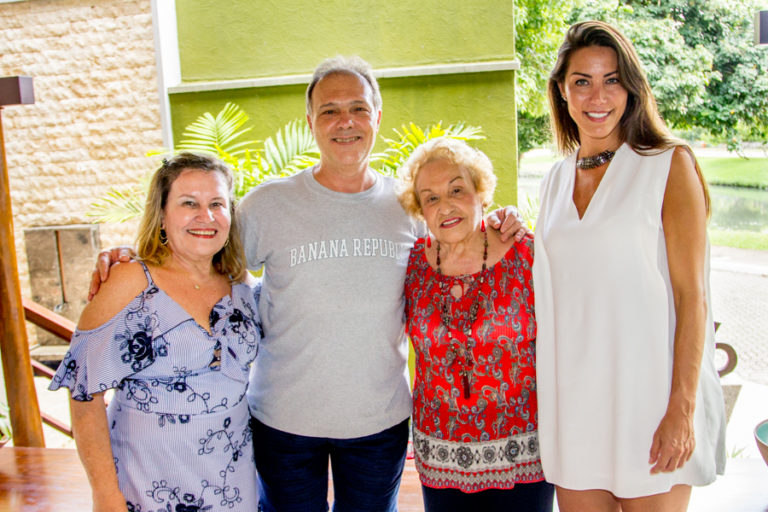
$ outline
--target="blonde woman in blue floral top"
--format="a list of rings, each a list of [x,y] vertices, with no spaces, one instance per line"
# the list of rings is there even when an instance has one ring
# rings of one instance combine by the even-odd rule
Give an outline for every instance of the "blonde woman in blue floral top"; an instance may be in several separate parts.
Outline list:
[[[258,501],[247,403],[244,399],[250,362],[255,358],[261,334],[253,283],[246,270],[234,218],[232,170],[213,158],[184,152],[165,163],[154,175],[138,239],[139,261],[117,265],[81,317],[72,344],[51,385],[51,390],[66,386],[71,392],[72,425],[77,448],[92,487],[94,511],[255,510]],[[103,393],[114,388],[114,397],[105,411]]]

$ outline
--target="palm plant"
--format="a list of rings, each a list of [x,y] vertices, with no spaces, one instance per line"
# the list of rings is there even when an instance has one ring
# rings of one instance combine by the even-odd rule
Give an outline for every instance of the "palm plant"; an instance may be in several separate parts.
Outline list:
[[[538,197],[529,195],[523,204],[518,206],[527,228],[532,231],[535,231],[536,222],[539,215],[540,205]]]
[[[243,108],[228,102],[223,109],[215,116],[207,112],[188,125],[183,133],[183,138],[174,149],[151,151],[147,156],[160,156],[186,151],[200,152],[210,154],[224,161],[233,169],[235,177],[235,198],[240,199],[251,189],[266,180],[290,175],[317,164],[320,155],[310,129],[304,120],[293,120],[264,141],[262,147],[257,147],[258,141],[246,138],[252,127],[246,126],[249,118]],[[372,155],[371,166],[385,175],[394,176],[397,170],[420,144],[437,137],[448,137],[465,141],[485,139],[480,127],[468,126],[462,122],[443,127],[441,121],[423,129],[413,123],[402,125],[400,132],[395,128],[396,138],[381,137],[388,147],[383,152]],[[123,222],[140,216],[143,211],[150,173],[139,184],[122,187],[113,187],[103,196],[92,204],[86,215],[94,218],[94,222]]]
[[[233,169],[235,177],[235,198],[240,199],[255,186],[268,179],[286,176],[313,165],[319,161],[319,153],[310,130],[305,121],[293,120],[264,141],[263,147],[257,147],[258,141],[245,138],[252,127],[246,127],[249,117],[241,107],[229,102],[216,116],[206,112],[185,128],[181,142],[173,149],[152,151],[147,156],[157,156],[189,151],[211,154],[225,162]],[[92,204],[88,216],[94,217],[94,222],[123,222],[142,215],[149,179],[149,174],[142,184],[110,188],[106,194]]]
[[[86,215],[94,218],[94,222],[105,223],[122,223],[139,216],[143,213],[147,187],[147,174],[142,180],[142,184],[119,187],[111,187],[102,197],[91,203],[90,208]]]
[[[264,154],[262,168],[268,178],[277,177],[282,177],[294,174],[319,162],[320,153],[310,129],[305,120],[293,120],[287,124],[272,137],[268,137],[264,142]]]
[[[371,162],[374,167],[378,167],[379,172],[386,175],[395,176],[398,168],[404,163],[416,147],[431,139],[438,137],[446,137],[465,141],[486,139],[480,127],[468,126],[463,122],[456,123],[443,128],[442,121],[428,126],[426,130],[412,123],[401,125],[401,131],[393,129],[398,137],[392,139],[381,136],[388,147],[382,152],[371,155]]]
[[[242,108],[232,103],[227,103],[224,108],[214,117],[209,111],[198,117],[196,121],[187,126],[183,134],[185,138],[176,146],[177,151],[187,151],[207,153],[217,156],[222,153],[236,157],[242,157],[249,151],[253,151],[253,146],[258,142],[254,140],[239,140],[253,128],[244,126],[250,118]]]

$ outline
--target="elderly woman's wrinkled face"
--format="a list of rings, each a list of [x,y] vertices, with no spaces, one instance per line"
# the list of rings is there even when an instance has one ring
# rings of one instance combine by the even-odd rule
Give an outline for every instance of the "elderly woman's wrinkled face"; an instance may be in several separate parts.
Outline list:
[[[446,159],[439,159],[428,162],[420,168],[415,183],[415,190],[421,206],[422,213],[431,232],[439,242],[455,243],[467,240],[475,231],[479,230],[483,212],[482,202],[477,193],[470,174],[464,167],[457,165]]]
[[[220,172],[185,169],[171,185],[163,215],[163,225],[168,239],[168,246],[175,255],[195,259],[211,258],[223,247],[227,240],[231,224],[230,204],[228,188],[224,177]]]

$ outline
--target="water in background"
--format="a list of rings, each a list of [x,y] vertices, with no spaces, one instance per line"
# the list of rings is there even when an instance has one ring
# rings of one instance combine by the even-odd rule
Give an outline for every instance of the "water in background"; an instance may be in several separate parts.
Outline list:
[[[751,231],[768,234],[768,190],[751,189],[738,187],[710,186],[710,191],[712,208],[711,227],[719,229]],[[528,205],[528,196],[537,200],[540,176],[525,175],[518,178],[518,205]]]

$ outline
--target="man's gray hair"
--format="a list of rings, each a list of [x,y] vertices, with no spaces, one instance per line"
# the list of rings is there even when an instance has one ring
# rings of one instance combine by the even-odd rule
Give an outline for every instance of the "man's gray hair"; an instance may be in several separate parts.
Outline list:
[[[306,90],[306,104],[307,114],[311,116],[312,104],[312,93],[315,87],[320,80],[329,75],[338,73],[356,75],[362,78],[368,83],[372,90],[373,96],[373,105],[376,110],[381,110],[382,102],[379,86],[371,67],[367,62],[358,56],[338,56],[324,60],[315,70],[312,79]]]

